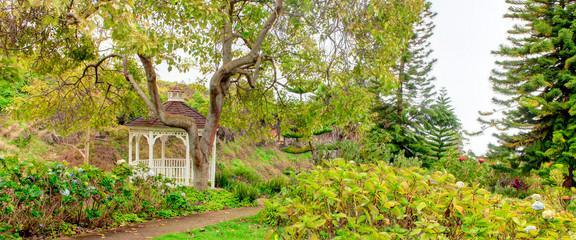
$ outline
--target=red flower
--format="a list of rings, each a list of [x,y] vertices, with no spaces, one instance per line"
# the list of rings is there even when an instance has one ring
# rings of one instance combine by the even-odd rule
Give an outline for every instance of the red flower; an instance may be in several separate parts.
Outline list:
[[[459,161],[464,161],[468,158],[467,157],[463,155],[459,157]]]
[[[486,160],[483,158],[478,158],[478,162],[480,163],[484,163]]]

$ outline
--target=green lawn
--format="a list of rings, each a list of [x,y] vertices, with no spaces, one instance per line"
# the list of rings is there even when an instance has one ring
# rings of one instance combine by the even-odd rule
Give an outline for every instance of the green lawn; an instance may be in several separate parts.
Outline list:
[[[170,234],[154,238],[156,240],[174,240],[191,239],[214,240],[248,240],[265,239],[265,235],[271,229],[260,224],[256,221],[255,217],[242,219],[224,222],[214,225],[208,226],[204,228],[192,230],[190,232]]]

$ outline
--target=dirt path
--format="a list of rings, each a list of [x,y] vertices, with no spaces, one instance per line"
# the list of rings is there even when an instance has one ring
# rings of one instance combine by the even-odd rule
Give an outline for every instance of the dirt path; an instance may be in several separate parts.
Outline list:
[[[88,234],[64,239],[81,239],[85,240],[100,239],[112,239],[116,240],[139,239],[151,239],[154,237],[171,233],[184,232],[193,229],[215,224],[221,222],[254,215],[261,210],[261,207],[247,207],[243,208],[231,209],[219,211],[202,213],[186,217],[182,217],[170,219],[154,220],[145,223],[118,228],[109,232]]]

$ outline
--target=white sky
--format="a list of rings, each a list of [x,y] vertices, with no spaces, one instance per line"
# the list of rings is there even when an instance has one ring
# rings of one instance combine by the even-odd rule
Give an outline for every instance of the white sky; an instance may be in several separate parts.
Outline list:
[[[435,19],[436,27],[435,34],[431,41],[434,52],[434,56],[438,61],[434,68],[433,73],[438,78],[437,87],[446,87],[451,98],[457,114],[462,121],[464,129],[471,131],[477,131],[481,127],[477,120],[479,110],[486,111],[495,108],[491,103],[491,99],[494,95],[489,80],[490,71],[494,68],[495,57],[491,54],[491,50],[496,50],[499,45],[506,43],[506,32],[512,25],[511,21],[502,17],[507,10],[507,6],[504,0],[430,0],[433,4],[433,11],[439,13]],[[181,73],[175,70],[168,72],[166,65],[161,65],[159,69],[160,77],[165,80],[190,83],[199,79],[200,75],[196,70],[186,73]],[[482,154],[486,151],[488,143],[495,141],[490,130],[482,135],[470,138],[466,149],[470,149],[478,154]]]
[[[471,131],[480,130],[480,125],[477,121],[479,110],[488,111],[494,109],[490,99],[494,96],[489,79],[490,73],[494,66],[495,56],[490,52],[496,50],[500,44],[506,44],[506,31],[511,28],[513,22],[509,19],[504,19],[503,16],[506,12],[508,7],[504,0],[431,0],[433,11],[437,12],[435,34],[431,41],[434,52],[434,56],[438,61],[434,68],[433,73],[438,79],[437,86],[446,87],[456,111],[463,124],[464,129]],[[487,131],[482,135],[469,138],[469,143],[467,147],[479,155],[486,151],[488,143],[496,141],[492,135],[493,131]]]

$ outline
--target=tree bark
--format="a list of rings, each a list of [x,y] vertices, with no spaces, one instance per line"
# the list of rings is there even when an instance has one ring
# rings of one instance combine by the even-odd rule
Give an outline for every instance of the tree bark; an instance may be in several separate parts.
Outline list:
[[[571,188],[575,186],[574,177],[574,172],[575,168],[573,164],[569,164],[568,174],[565,178],[565,182],[564,180],[563,185],[565,188]]]
[[[404,86],[405,60],[401,59],[400,67],[398,76],[399,84],[397,91],[397,110],[398,120],[401,124],[403,121],[403,117],[402,119],[403,111],[403,104],[404,106],[403,99],[403,94],[404,96],[403,90]]]

